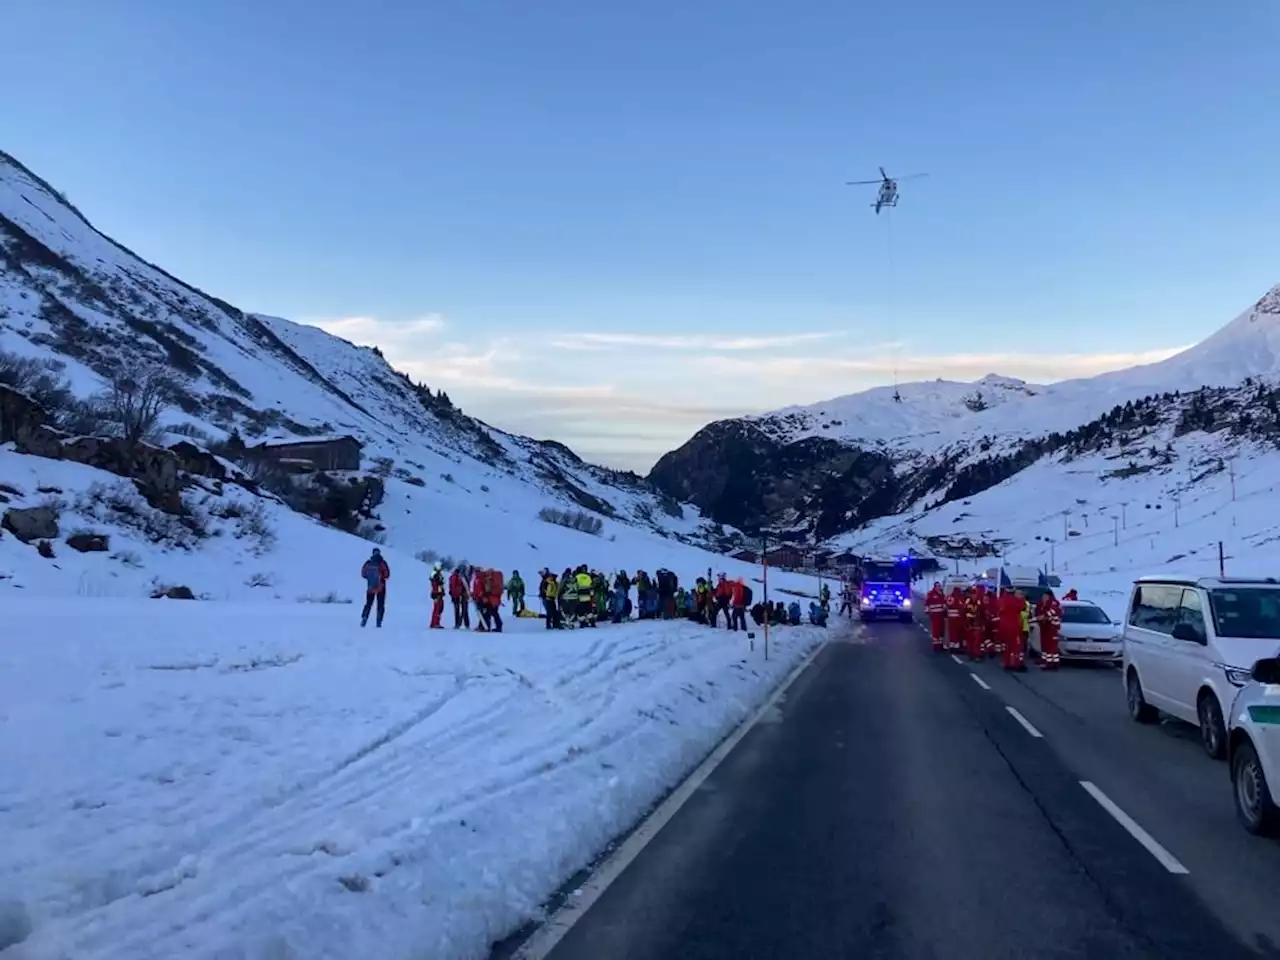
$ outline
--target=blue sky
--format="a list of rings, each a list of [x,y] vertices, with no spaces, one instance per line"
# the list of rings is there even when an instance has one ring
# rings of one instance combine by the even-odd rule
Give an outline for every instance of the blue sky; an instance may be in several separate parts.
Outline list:
[[[7,0],[0,37],[0,144],[66,193],[102,229],[186,279],[244,308],[313,323],[383,348],[389,358],[497,425],[564,440],[590,457],[641,469],[713,417],[816,400],[903,378],[976,377],[992,370],[1037,381],[1081,375],[1160,355],[1209,334],[1280,279],[1279,6],[1272,0],[1234,0],[1230,12],[1201,0],[1074,0],[1070,3],[910,0],[889,4],[704,0],[446,0],[172,2],[168,0]],[[907,184],[892,225],[893,281],[885,219],[870,213],[871,190],[843,187],[880,166],[930,176]]]

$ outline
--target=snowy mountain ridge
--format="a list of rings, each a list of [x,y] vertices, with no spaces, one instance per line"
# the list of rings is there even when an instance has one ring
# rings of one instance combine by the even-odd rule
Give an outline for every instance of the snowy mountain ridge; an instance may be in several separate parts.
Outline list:
[[[1040,385],[992,373],[974,382],[939,380],[881,387],[819,403],[707,425],[682,447],[662,457],[649,477],[672,496],[693,501],[715,518],[745,528],[767,527],[805,538],[823,541],[926,500],[947,500],[957,488],[957,471],[995,483],[1040,457],[1034,441],[1072,432],[1143,398],[1189,393],[1201,388],[1272,382],[1280,375],[1280,285],[1208,339],[1161,361],[1092,377]]]
[[[524,487],[550,500],[596,512],[667,535],[695,536],[699,528],[696,516],[684,521],[685,510],[635,476],[588,465],[559,444],[543,443],[487,427],[391,368],[374,348],[356,346],[316,328],[245,312],[170,275],[101,233],[52,187],[12,157],[0,152],[0,349],[24,357],[57,362],[78,397],[97,392],[125,358],[150,360],[176,373],[181,384],[178,406],[165,417],[168,428],[192,429],[205,441],[222,440],[235,429],[252,442],[300,440],[319,435],[352,434],[365,444],[365,455],[421,464],[418,475],[434,460],[445,467],[466,464]]]

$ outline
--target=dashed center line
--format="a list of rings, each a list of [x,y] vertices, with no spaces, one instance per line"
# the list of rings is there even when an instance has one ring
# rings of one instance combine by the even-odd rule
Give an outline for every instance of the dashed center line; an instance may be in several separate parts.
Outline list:
[[[1190,871],[1117,805],[1093,783],[1088,781],[1080,781],[1082,787],[1122,826],[1172,874],[1187,875]]]
[[[1006,709],[1014,718],[1032,737],[1039,738],[1043,738],[1043,734],[1035,727],[1015,708],[1007,705]]]
[[[990,691],[991,687],[980,677],[974,673],[970,672],[971,677],[982,689]]]
[[[960,657],[955,654],[951,654],[951,659],[957,664],[963,666],[963,662]]]

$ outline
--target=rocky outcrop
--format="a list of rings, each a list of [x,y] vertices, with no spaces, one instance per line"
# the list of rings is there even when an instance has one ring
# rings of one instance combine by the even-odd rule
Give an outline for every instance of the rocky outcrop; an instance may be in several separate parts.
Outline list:
[[[181,441],[169,446],[168,450],[177,458],[180,469],[190,474],[207,477],[219,481],[229,480],[229,472],[224,461],[209,451],[189,441]]]
[[[151,506],[169,513],[182,513],[183,507],[180,496],[181,485],[178,458],[172,452],[146,444],[129,445],[119,440],[99,437],[78,437],[63,442],[61,446],[63,458],[134,479],[139,491]]]
[[[659,459],[648,478],[661,491],[677,499],[693,502],[715,521],[752,532],[765,528],[802,532],[821,540],[896,510],[902,494],[890,457],[849,444],[817,437],[786,444],[774,438],[748,420],[727,420],[710,424],[681,447]]]
[[[59,534],[57,510],[49,506],[28,508],[11,508],[5,511],[1,525],[24,543],[45,539],[56,538]]]
[[[109,550],[109,535],[86,532],[78,532],[66,538],[67,545],[81,553],[92,552],[105,552]]]

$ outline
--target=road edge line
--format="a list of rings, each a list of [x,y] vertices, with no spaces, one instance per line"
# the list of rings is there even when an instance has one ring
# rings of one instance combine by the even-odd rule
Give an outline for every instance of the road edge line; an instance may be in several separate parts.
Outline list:
[[[1014,707],[1010,705],[1006,705],[1006,709],[1013,717],[1026,731],[1030,735],[1035,738],[1043,739],[1043,734],[1035,727]]]
[[[829,641],[821,641],[779,684],[761,706],[720,742],[694,770],[628,835],[626,839],[584,882],[575,896],[552,915],[515,951],[511,960],[544,960],[611,885],[630,865],[745,737],[774,706],[827,645]]]
[[[969,674],[976,684],[980,686],[983,690],[990,691],[991,689],[990,685],[985,682],[981,677],[971,671]]]
[[[1092,782],[1081,780],[1080,785],[1171,874],[1189,875],[1190,871],[1144,829]]]
[[[962,659],[957,655],[953,653],[950,656],[953,661],[958,665],[964,666]]]

